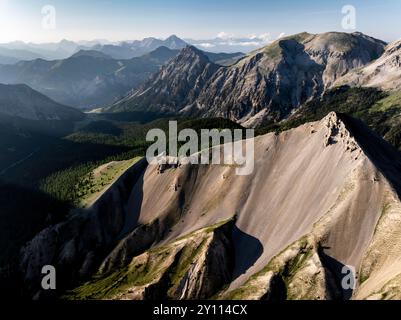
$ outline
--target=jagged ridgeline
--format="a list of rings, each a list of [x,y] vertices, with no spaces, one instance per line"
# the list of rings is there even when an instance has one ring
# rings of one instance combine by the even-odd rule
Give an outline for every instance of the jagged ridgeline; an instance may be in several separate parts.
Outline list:
[[[234,166],[192,165],[174,166],[160,173],[157,167],[140,161],[130,168],[90,207],[72,215],[64,222],[43,230],[24,249],[21,258],[21,267],[32,296],[39,297],[47,296],[39,287],[40,266],[47,264],[56,266],[59,277],[60,295],[69,299],[158,299],[162,298],[185,299],[205,298],[260,299],[331,299],[400,298],[399,286],[401,209],[400,196],[401,160],[399,152],[359,121],[342,114],[331,113],[322,120],[305,124],[281,133],[271,133],[255,138],[255,170],[250,176],[236,176]],[[355,290],[343,290],[341,284],[341,271],[345,264],[356,269],[357,285]]]

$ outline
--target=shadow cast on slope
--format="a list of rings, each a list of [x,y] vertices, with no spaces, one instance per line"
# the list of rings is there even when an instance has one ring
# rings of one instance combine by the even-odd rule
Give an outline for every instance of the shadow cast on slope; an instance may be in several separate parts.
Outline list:
[[[46,227],[62,220],[65,216],[70,208],[70,204],[56,199],[36,189],[32,189],[0,181],[0,290],[0,299],[4,295],[6,299],[14,298],[19,298],[23,295],[22,286],[18,272],[18,257],[21,247],[41,230]]]
[[[353,289],[351,288],[348,289],[343,287],[342,283],[344,278],[349,275],[349,269],[345,269],[348,271],[345,273],[343,272],[346,265],[337,260],[330,256],[325,253],[323,248],[321,246],[319,249],[319,255],[323,265],[326,270],[328,270],[328,273],[326,273],[326,279],[327,291],[331,293],[334,299],[343,300],[351,300],[353,293]],[[356,281],[356,278],[353,279]]]
[[[387,142],[365,124],[363,122],[348,115],[339,113],[338,116],[343,121],[347,128],[352,134],[365,153],[372,162],[392,185],[401,200],[401,152]]]
[[[147,167],[147,163],[145,159],[142,159],[140,164],[141,170],[135,171],[130,178],[130,182],[123,181],[124,188],[129,191],[126,195],[124,200],[126,204],[126,208],[124,226],[120,234],[120,238],[122,238],[138,226],[138,222],[142,206],[143,198],[144,176]],[[128,202],[133,201],[130,203]]]
[[[252,267],[262,254],[264,250],[262,243],[256,238],[250,235],[243,232],[235,225],[233,228],[232,237],[235,247],[235,265],[233,273],[233,280],[234,280],[243,274],[251,267]]]

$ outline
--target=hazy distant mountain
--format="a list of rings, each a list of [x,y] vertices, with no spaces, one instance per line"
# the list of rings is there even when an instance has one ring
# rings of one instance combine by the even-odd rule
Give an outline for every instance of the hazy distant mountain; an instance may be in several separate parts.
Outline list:
[[[105,40],[81,41],[75,42],[63,39],[59,42],[51,43],[26,43],[21,41],[17,41],[3,44],[0,44],[0,55],[16,59],[16,61],[27,60],[33,60],[38,58],[42,58],[46,60],[59,60],[67,58],[81,50],[93,50],[101,52],[115,59],[130,59],[141,56],[163,46],[173,50],[183,49],[188,44],[174,35],[164,40],[153,38],[146,38],[142,40],[126,41],[115,43]]]
[[[364,66],[380,56],[384,52],[385,42],[357,33],[352,34],[332,32],[316,35],[304,33],[280,39],[267,46],[252,52],[235,64],[228,67],[211,68],[208,58],[192,48],[192,55],[181,54],[149,82],[134,93],[115,105],[111,110],[146,108],[174,111],[194,115],[224,117],[251,126],[259,125],[264,122],[283,119],[303,103],[322,94],[326,89],[331,87],[337,79],[353,69]],[[202,81],[196,82],[196,95],[190,85],[185,93],[187,79],[196,79],[202,74]]]
[[[44,95],[32,89],[26,85],[6,85],[0,84],[0,115],[6,115],[31,120],[80,120],[85,116],[76,109],[62,105],[50,99]]]
[[[378,59],[365,67],[357,69],[344,76],[344,77],[338,80],[336,84],[341,85],[372,87],[376,87],[385,90],[401,90],[401,40],[392,43],[387,46],[383,55]]]
[[[40,58],[44,57],[34,52],[22,49],[13,49],[2,47],[2,45],[0,45],[0,64],[10,64],[15,63],[22,60],[32,60]]]
[[[175,56],[179,52],[161,47],[146,55],[128,60],[115,60],[103,53],[94,50],[86,51],[82,50],[68,58],[63,60],[48,61],[41,59],[30,61],[21,61],[14,65],[0,66],[0,82],[7,83],[25,83],[53,99],[64,104],[88,109],[96,106],[110,104],[144,81],[152,74],[158,71],[165,62]]]
[[[0,55],[0,65],[3,64],[14,64],[18,62],[19,60],[17,58],[13,57],[6,56],[2,55]]]
[[[71,56],[71,58],[75,58],[85,56],[89,57],[98,58],[111,59],[111,57],[101,52],[94,50],[81,50]]]
[[[96,39],[92,40],[81,40],[76,42],[79,46],[83,46],[88,48],[96,45],[103,44],[112,44],[112,41],[110,41],[106,39]]]
[[[164,40],[153,38],[146,38],[142,40],[137,40],[129,42],[123,42],[117,45],[116,44],[96,45],[91,49],[102,52],[116,59],[130,59],[134,57],[138,57],[150,52],[162,46],[175,50],[184,48],[188,44],[176,36],[173,35]]]
[[[31,60],[41,58],[49,60],[60,59],[64,59],[70,56],[74,53],[79,50],[79,45],[74,42],[66,40],[61,41],[56,43],[43,43],[39,44],[31,43],[26,43],[19,41],[12,42],[3,44],[0,44],[0,54],[3,54],[3,50],[8,51],[12,51],[12,54],[7,55],[18,59],[19,61],[24,60]],[[23,55],[19,54],[19,52],[23,52]]]
[[[96,45],[91,48],[91,50],[94,50],[102,53],[115,59],[130,59],[137,56],[141,56],[135,52],[129,47],[124,45],[106,44],[107,45]]]
[[[60,42],[35,44],[18,41],[2,44],[0,44],[0,56],[4,56],[4,60],[0,58],[0,64],[9,64],[24,60],[33,60],[38,58],[42,58],[46,60],[58,60],[67,58],[81,50],[89,51],[92,50],[101,52],[115,59],[129,59],[141,56],[163,46],[173,50],[179,50],[187,47],[187,42],[174,35],[172,35],[164,40],[152,37],[146,38],[142,40],[124,41],[117,43],[101,39],[89,41],[80,41],[76,42],[65,40],[61,40]],[[209,48],[207,45],[198,45],[198,48],[205,51],[211,51],[210,54],[220,54],[220,59],[222,64],[229,64],[233,61],[229,59],[242,55],[239,50],[248,51],[240,45],[237,51],[232,49],[236,47],[228,47],[227,50],[218,50],[224,48],[218,46]],[[256,48],[259,42],[254,42],[252,48]],[[222,53],[227,51],[225,58]],[[260,46],[264,43],[260,41]],[[194,40],[193,43],[199,43]]]

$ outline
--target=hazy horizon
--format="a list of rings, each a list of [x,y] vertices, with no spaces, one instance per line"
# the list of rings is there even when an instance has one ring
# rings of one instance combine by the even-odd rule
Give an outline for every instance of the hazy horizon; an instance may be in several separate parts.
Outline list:
[[[20,43],[29,44],[39,45],[50,44],[55,44],[60,43],[64,41],[73,42],[79,44],[79,43],[94,42],[115,44],[123,42],[141,41],[152,38],[160,40],[165,40],[171,37],[171,36],[175,36],[185,41],[197,41],[195,42],[206,40],[225,39],[223,38],[219,38],[219,35],[209,38],[191,38],[183,37],[178,34],[171,34],[170,36],[164,37],[154,36],[150,35],[145,37],[139,38],[127,38],[116,40],[112,40],[105,38],[91,38],[75,40],[68,38],[62,38],[57,40],[51,41],[38,42],[30,41],[26,41],[17,39],[15,40],[4,42],[0,42],[0,44]],[[315,34],[307,30],[303,30],[297,33],[289,34],[284,33],[278,34],[275,38],[274,36],[270,37],[270,41],[273,41],[282,37],[289,36],[297,34],[307,32],[305,33]],[[340,32],[349,33],[362,33],[371,36],[358,30],[347,32],[348,31],[326,30],[328,31],[317,32],[320,33]],[[233,35],[233,36],[227,39],[249,39],[254,36],[250,35],[249,37],[243,36],[237,37]],[[256,35],[256,39],[261,37],[264,35],[260,35],[260,37]],[[378,38],[379,40],[383,39]]]
[[[251,0],[246,2],[224,0],[217,3],[207,0],[200,3],[177,0],[167,2],[160,0],[144,1],[140,0],[134,2],[125,0],[115,1],[101,0],[97,1],[91,0],[83,2],[75,0],[64,2],[57,0],[50,1],[34,0],[28,2],[20,0],[0,0],[0,29],[8,31],[0,34],[0,43],[19,41],[35,43],[54,43],[65,39],[76,42],[103,39],[112,42],[138,40],[149,37],[164,38],[174,34],[183,39],[203,40],[213,39],[221,35],[227,38],[259,39],[267,42],[274,40],[281,35],[295,34],[303,31],[318,33],[331,31],[350,32],[358,31],[389,42],[401,38],[401,21],[398,16],[401,11],[401,2],[394,0],[383,1],[378,4],[373,0],[338,1],[328,3],[314,0],[296,1],[284,0],[279,3],[272,1]],[[342,10],[345,5],[352,5],[356,11],[356,27],[351,30],[345,30],[342,26],[343,15]],[[55,10],[54,27],[44,29],[43,21],[48,13],[48,4]]]

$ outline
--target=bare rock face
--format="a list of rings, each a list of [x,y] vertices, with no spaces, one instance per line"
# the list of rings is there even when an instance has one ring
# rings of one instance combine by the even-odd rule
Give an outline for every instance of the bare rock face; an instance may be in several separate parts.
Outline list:
[[[385,51],[381,57],[364,67],[354,70],[336,81],[336,85],[362,86],[365,87],[376,87],[385,90],[399,90],[401,87],[401,41],[397,41],[388,45],[385,49]]]
[[[374,60],[380,57],[384,50],[385,43],[381,41],[358,32],[350,34],[333,32],[317,34],[304,41],[305,50],[317,64],[324,66],[324,71],[322,77],[325,88],[330,88],[339,77],[343,76],[355,68],[359,68],[365,66]]]
[[[44,230],[27,245],[22,256],[21,268],[27,283],[37,283],[42,264],[53,264],[72,289],[65,297],[71,299],[204,299],[208,298],[253,299],[388,299],[399,297],[401,249],[401,201],[401,156],[398,152],[360,122],[345,115],[331,113],[323,119],[277,134],[273,133],[255,138],[254,170],[249,176],[238,176],[234,166],[218,165],[184,165],[168,167],[161,173],[156,165],[133,166],[85,215],[73,216],[68,221]],[[344,288],[342,284],[344,267],[355,270],[355,289]],[[179,180],[176,190],[170,189]]]

